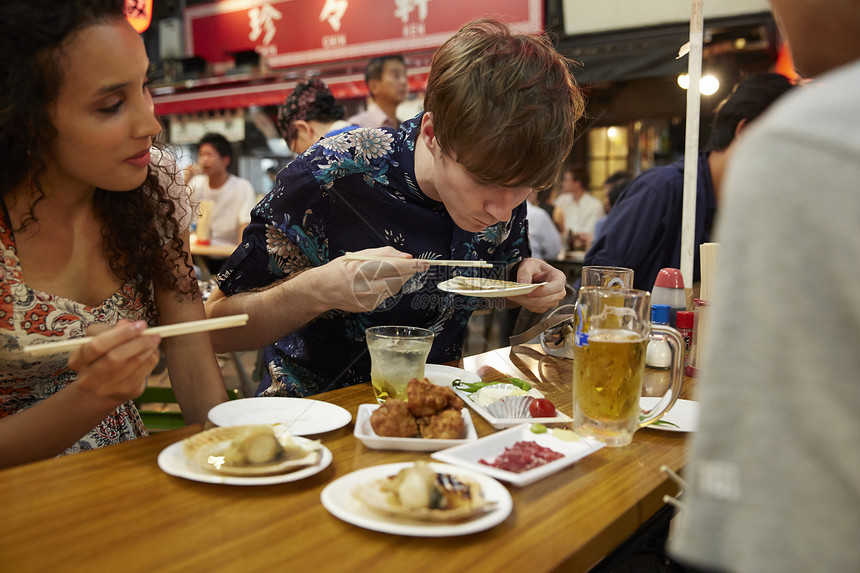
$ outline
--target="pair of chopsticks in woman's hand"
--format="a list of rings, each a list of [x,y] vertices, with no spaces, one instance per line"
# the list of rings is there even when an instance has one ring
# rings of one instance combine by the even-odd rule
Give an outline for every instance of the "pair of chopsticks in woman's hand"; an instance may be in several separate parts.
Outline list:
[[[425,259],[421,258],[409,259],[398,257],[374,255],[369,255],[353,252],[345,252],[344,259],[351,261],[371,261],[390,262],[411,260],[425,262],[431,265],[472,267],[485,268],[493,268],[492,264],[482,260],[455,260],[433,259]]]
[[[143,334],[156,334],[167,337],[208,331],[245,325],[250,317],[246,314],[217,318],[201,320],[144,329]],[[60,341],[29,345],[23,348],[24,352],[35,357],[72,351],[90,341],[93,337],[82,337]],[[492,268],[492,264],[484,261],[412,259],[416,261],[423,261],[433,265],[459,266],[485,268]],[[363,261],[401,261],[409,259],[347,252],[344,257],[348,260]]]
[[[162,338],[234,327],[245,325],[249,319],[248,313],[217,318],[205,319],[143,329],[142,334],[160,335]],[[72,351],[93,339],[89,336],[53,342],[29,345],[23,348],[24,352],[35,357]]]
[[[246,314],[218,318],[199,320],[144,329],[143,334],[161,335],[161,338],[241,326],[247,323],[249,316]],[[70,352],[90,341],[93,337],[81,337],[60,341],[29,345],[23,348],[23,352],[36,357],[65,352]],[[412,259],[416,261],[422,261],[432,265],[459,266],[485,268],[492,268],[492,264],[485,261]],[[366,255],[352,252],[348,252],[344,255],[347,260],[362,261],[402,261],[408,259],[375,255]]]

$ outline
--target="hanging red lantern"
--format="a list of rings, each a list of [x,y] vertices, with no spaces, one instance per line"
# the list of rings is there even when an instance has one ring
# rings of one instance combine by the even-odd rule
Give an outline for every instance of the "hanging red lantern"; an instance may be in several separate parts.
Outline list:
[[[148,29],[151,23],[152,15],[153,0],[126,0],[126,15],[128,20],[137,32],[141,33]]]
[[[779,48],[773,71],[783,75],[793,81],[797,82],[800,78],[795,68],[789,46],[787,42],[782,42]]]

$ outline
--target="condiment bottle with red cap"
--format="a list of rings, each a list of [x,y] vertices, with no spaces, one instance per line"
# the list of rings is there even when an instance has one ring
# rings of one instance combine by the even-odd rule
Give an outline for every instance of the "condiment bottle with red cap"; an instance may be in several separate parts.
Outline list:
[[[675,327],[677,312],[686,310],[686,298],[683,278],[680,270],[675,268],[664,268],[659,271],[651,293],[651,305],[668,305],[670,308],[670,326]]]
[[[685,358],[684,363],[686,367],[689,360],[692,343],[692,339],[694,322],[694,311],[678,311],[676,319],[676,324],[675,328],[681,333],[685,343]]]

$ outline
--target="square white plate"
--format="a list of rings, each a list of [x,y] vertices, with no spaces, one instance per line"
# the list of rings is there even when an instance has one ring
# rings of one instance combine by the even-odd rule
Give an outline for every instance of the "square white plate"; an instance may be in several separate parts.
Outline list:
[[[551,431],[541,434],[530,432],[531,422],[484,437],[474,442],[433,453],[430,456],[441,461],[483,473],[495,478],[521,487],[532,483],[566,467],[602,448],[604,444],[595,440],[584,438],[574,441],[566,441],[554,436]],[[545,464],[520,473],[508,471],[479,463],[482,458],[491,463],[494,458],[519,441],[531,441],[562,454],[563,457]]]
[[[693,432],[698,429],[699,421],[699,403],[694,401],[678,399],[670,411],[665,413],[658,423],[645,426],[650,429],[680,432]],[[646,410],[653,408],[659,402],[660,398],[656,397],[640,397],[640,407]]]
[[[459,439],[433,439],[390,437],[380,436],[375,433],[370,423],[370,416],[380,406],[377,404],[360,404],[356,418],[354,436],[371,449],[411,451],[436,451],[477,440],[477,434],[471,419],[471,415],[466,407],[461,410],[465,428],[465,438]]]
[[[548,424],[573,422],[571,418],[556,408],[556,417],[530,418],[500,418],[495,416],[483,406],[471,399],[471,394],[452,387],[454,391],[468,406],[474,410],[490,424],[496,429],[502,429],[514,427],[526,423],[530,424],[535,423]]]

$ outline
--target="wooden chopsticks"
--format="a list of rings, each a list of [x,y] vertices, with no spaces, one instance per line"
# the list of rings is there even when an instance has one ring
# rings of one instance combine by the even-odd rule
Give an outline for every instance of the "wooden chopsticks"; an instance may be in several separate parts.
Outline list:
[[[457,260],[427,259],[417,258],[411,260],[425,262],[431,265],[450,266],[474,267],[481,268],[493,268],[492,264],[482,260]],[[398,257],[393,257],[373,255],[368,255],[352,252],[347,252],[344,256],[345,260],[362,261],[379,261],[383,262],[390,261],[399,261],[410,260]]]
[[[163,338],[168,337],[234,327],[245,325],[249,319],[248,313],[217,318],[205,319],[149,328],[142,331],[143,334],[159,335]],[[93,337],[82,337],[60,341],[29,345],[23,348],[24,352],[32,356],[43,356],[66,352],[70,352],[91,340]]]

